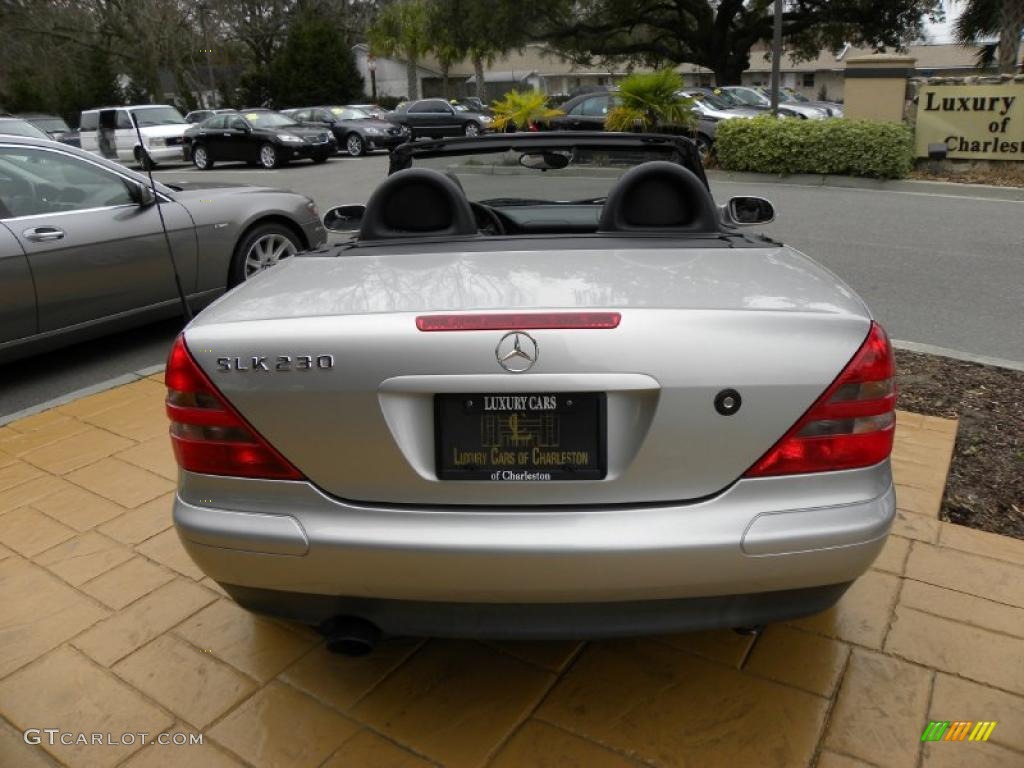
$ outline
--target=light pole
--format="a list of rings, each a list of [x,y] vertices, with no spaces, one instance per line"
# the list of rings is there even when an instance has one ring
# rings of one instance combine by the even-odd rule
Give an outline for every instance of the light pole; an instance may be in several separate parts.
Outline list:
[[[771,112],[774,117],[778,117],[780,78],[780,70],[782,51],[783,0],[774,0],[774,7],[773,35],[772,46],[771,73]]]

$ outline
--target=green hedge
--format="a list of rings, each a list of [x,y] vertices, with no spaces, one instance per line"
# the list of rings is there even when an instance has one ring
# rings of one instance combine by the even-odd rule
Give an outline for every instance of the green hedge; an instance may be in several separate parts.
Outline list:
[[[913,165],[913,132],[904,124],[841,119],[809,120],[791,118],[781,119],[764,116],[751,119],[731,119],[718,122],[715,147],[719,164],[726,170],[781,174],[809,173],[891,178],[906,177]]]

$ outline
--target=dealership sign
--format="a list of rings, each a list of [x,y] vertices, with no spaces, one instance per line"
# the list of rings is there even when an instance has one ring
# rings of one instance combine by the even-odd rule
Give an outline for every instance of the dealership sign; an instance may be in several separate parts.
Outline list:
[[[945,144],[949,159],[984,159],[1024,161],[1024,84],[1006,83],[998,85],[927,85],[919,88],[915,147],[917,156],[927,157],[929,144]]]

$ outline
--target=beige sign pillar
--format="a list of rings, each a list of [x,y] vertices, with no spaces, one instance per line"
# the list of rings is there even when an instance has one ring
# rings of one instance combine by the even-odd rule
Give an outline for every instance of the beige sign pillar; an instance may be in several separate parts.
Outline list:
[[[908,79],[913,76],[916,59],[907,56],[883,54],[877,54],[846,59],[844,90],[844,114],[846,118],[899,122],[903,119]]]

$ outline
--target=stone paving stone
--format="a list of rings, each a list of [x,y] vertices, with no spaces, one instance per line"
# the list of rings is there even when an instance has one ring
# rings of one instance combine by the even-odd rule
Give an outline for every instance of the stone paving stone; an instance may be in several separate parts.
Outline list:
[[[121,407],[152,396],[150,391],[143,391],[130,385],[126,385],[113,388],[60,406],[55,409],[56,414],[72,417],[79,420],[96,415],[112,408]]]
[[[997,560],[962,552],[958,550],[915,542],[906,566],[906,577],[1018,607],[1024,607],[1024,567]]]
[[[721,629],[661,636],[657,639],[670,645],[675,648],[707,658],[738,668],[747,654],[754,641],[753,635],[741,635],[729,629]]]
[[[101,429],[89,428],[58,441],[22,454],[22,460],[52,474],[63,475],[91,464],[114,453],[132,446],[132,441]]]
[[[124,768],[245,768],[245,764],[240,760],[219,747],[210,739],[204,737],[202,744],[172,744],[163,745],[151,743],[145,748],[140,750],[123,764]],[[197,733],[193,728],[179,722],[175,724],[166,732],[172,734],[183,733],[191,735]]]
[[[138,442],[160,437],[168,441],[168,425],[164,401],[166,389],[155,396],[150,394],[119,407],[106,410],[99,413],[83,416],[82,420],[115,434]]]
[[[916,765],[920,743],[919,738],[926,723],[932,671],[870,651],[854,649],[835,704],[823,743],[825,747],[880,765],[899,767]]]
[[[875,768],[870,764],[848,756],[826,750],[822,751],[816,764],[816,768]]]
[[[937,518],[941,504],[943,493],[943,488],[923,489],[897,484],[896,489],[897,508],[903,511],[921,515],[931,518]]]
[[[116,454],[116,458],[142,468],[173,481],[177,481],[178,469],[169,438],[164,428],[164,433],[157,437],[147,440]]]
[[[118,610],[175,578],[173,573],[156,565],[141,557],[134,557],[124,563],[92,579],[78,588],[111,608]]]
[[[894,535],[889,535],[881,552],[871,567],[876,569],[902,575],[910,547],[910,541],[900,536]]]
[[[0,561],[9,557],[14,556],[12,552],[4,546],[0,545]]]
[[[68,416],[58,412],[54,409],[50,409],[18,420],[6,426],[5,429],[25,434],[35,432],[54,427],[54,426],[71,422],[73,419]]]
[[[0,449],[12,456],[19,456],[25,453],[57,442],[89,429],[89,425],[63,416],[60,421],[52,421],[38,429],[21,432],[15,432],[6,428],[0,432]]]
[[[214,600],[216,596],[192,582],[179,578],[157,589],[75,638],[73,644],[97,662],[105,666],[109,666],[169,629]]]
[[[364,729],[348,740],[320,768],[429,768],[432,763],[403,749],[370,731]]]
[[[941,616],[978,627],[1024,638],[1024,609],[1005,605],[964,593],[908,579],[903,584],[898,604],[921,611]]]
[[[108,612],[91,600],[65,584],[41,568],[20,558],[11,557],[0,562],[0,593],[3,597],[3,608],[0,612],[0,677],[32,661],[105,617]]]
[[[38,469],[30,464],[20,461],[15,461],[0,468],[0,492],[9,490],[27,482],[32,479],[42,477],[43,473]]]
[[[209,655],[170,635],[162,635],[117,663],[112,668],[117,675],[182,719],[202,729],[257,689],[256,683]]]
[[[57,493],[73,486],[62,479],[48,475],[42,474],[32,479],[14,486],[0,492],[0,515],[21,507],[33,505],[43,498]],[[39,472],[34,467],[33,471]]]
[[[1024,567],[1024,540],[995,534],[951,523],[943,522],[940,527],[939,545],[991,558],[1003,560]]]
[[[207,731],[207,735],[247,761],[263,768],[301,768],[318,766],[358,729],[354,723],[302,693],[282,683],[272,682]]]
[[[398,638],[383,641],[376,648],[373,653],[365,657],[351,658],[330,653],[322,644],[297,662],[280,675],[281,679],[334,708],[346,712],[367,694],[396,668],[404,662],[422,645],[423,641],[418,639]]]
[[[187,640],[197,648],[208,651],[216,658],[262,682],[270,680],[312,648],[320,638],[312,640],[247,611],[231,601],[222,599],[215,601],[174,628],[174,633]]]
[[[0,682],[0,712],[18,728],[55,727],[66,733],[110,733],[119,737],[126,732],[158,734],[174,722],[170,717],[108,671],[102,670],[73,649],[62,647]],[[104,768],[115,765],[140,748],[138,741],[132,745],[64,745],[58,740],[52,747],[44,741],[44,749],[62,762],[83,768]]]
[[[939,520],[926,517],[922,515],[906,512],[898,509],[893,524],[892,533],[910,539],[934,543],[938,540],[940,524]]]
[[[172,527],[172,505],[174,493],[167,493],[102,525],[99,530],[114,539],[126,544],[138,544]]]
[[[124,508],[76,486],[68,484],[63,489],[33,502],[33,506],[40,511],[80,532],[85,532],[106,521],[125,513]]]
[[[45,515],[30,507],[24,507],[6,514],[0,526],[0,541],[22,556],[30,558],[75,536],[75,531],[51,519]]]
[[[479,765],[534,707],[555,678],[535,667],[478,643],[434,640],[428,643],[352,709],[356,718],[422,754],[451,767]]]
[[[206,576],[187,554],[175,529],[170,528],[136,546],[137,552],[197,582]]]
[[[835,606],[819,614],[789,622],[794,626],[841,640],[877,649],[881,647],[888,628],[892,609],[896,601],[900,579],[894,575],[878,571],[869,570],[855,582]]]
[[[94,532],[88,532],[76,536],[50,549],[34,558],[36,562],[74,586],[79,586],[105,572],[130,559],[133,555],[130,549],[106,537]]]
[[[744,668],[747,672],[797,687],[818,695],[829,697],[833,695],[847,660],[849,647],[839,642],[783,625],[770,625],[757,640]]]
[[[570,640],[563,641],[491,641],[486,644],[552,672],[558,672],[571,660],[581,645],[580,641]]]
[[[127,508],[134,508],[172,490],[175,486],[171,481],[122,461],[112,458],[107,458],[66,475],[68,480]]]
[[[57,765],[39,745],[31,745],[26,743],[22,731],[16,729],[4,720],[0,720],[0,766],[15,768],[52,768]]]
[[[636,768],[640,764],[596,744],[549,724],[536,720],[529,720],[521,727],[502,748],[488,768],[522,768],[526,766],[533,768]]]
[[[793,766],[810,764],[829,703],[825,699],[683,653],[661,643],[647,640],[590,643],[567,673],[556,684],[537,711],[536,717],[636,758],[662,766]]]
[[[1024,698],[939,672],[936,677],[928,720],[995,720],[997,724],[990,737],[989,741],[1024,753]],[[1019,764],[1024,766],[1024,756]]]
[[[900,606],[896,610],[893,625],[886,642],[885,651],[918,663],[967,678],[1018,694],[1024,694],[1024,640],[959,623]]]
[[[922,765],[928,768],[1016,768],[1024,764],[1024,754],[1010,751],[991,742],[984,743],[951,743],[939,742],[924,744]]]

